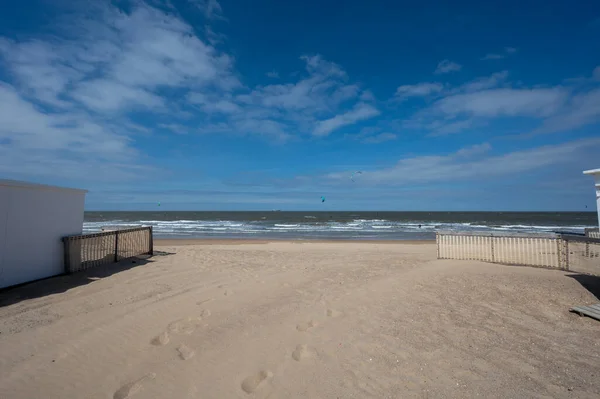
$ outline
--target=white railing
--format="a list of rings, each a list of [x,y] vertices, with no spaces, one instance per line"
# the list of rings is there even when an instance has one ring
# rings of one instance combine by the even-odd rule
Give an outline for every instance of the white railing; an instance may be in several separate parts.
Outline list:
[[[488,233],[468,232],[436,232],[437,259],[476,260],[503,264],[545,267],[600,275],[600,240],[589,237],[568,235],[496,235]]]
[[[591,238],[595,238],[600,239],[600,229],[596,228],[591,228],[593,229],[586,229],[585,232],[586,236],[590,237]]]
[[[537,236],[511,235],[499,236],[486,233],[471,232],[467,233],[455,232],[437,232],[438,259],[478,260],[496,263],[560,268],[560,239],[554,236]]]
[[[563,235],[561,237],[563,245],[563,261],[566,266],[566,270],[590,274],[600,275],[600,238],[587,237],[583,236],[575,236]]]

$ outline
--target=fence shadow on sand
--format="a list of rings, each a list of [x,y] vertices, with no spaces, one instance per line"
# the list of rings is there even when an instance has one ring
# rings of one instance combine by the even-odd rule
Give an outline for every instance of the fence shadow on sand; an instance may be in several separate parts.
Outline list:
[[[600,276],[590,275],[586,274],[582,274],[576,273],[578,274],[567,274],[567,276],[574,279],[578,282],[593,295],[600,301]]]
[[[0,290],[0,308],[18,303],[27,300],[41,298],[50,295],[62,293],[74,288],[86,285],[93,282],[113,275],[122,272],[154,262],[153,257],[172,255],[173,253],[159,251],[155,251],[153,256],[142,255],[99,267],[92,268],[71,274],[64,274],[10,287]]]

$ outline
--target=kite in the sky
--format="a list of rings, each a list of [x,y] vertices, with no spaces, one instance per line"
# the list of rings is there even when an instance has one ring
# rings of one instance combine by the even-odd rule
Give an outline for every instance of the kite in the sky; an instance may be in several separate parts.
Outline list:
[[[355,171],[357,172],[353,172],[350,178],[353,182],[355,181],[354,178],[355,175],[358,174],[362,174],[362,172],[360,171]]]
[[[158,206],[162,205],[160,204],[162,203],[158,202]]]
[[[323,196],[321,196],[321,201],[324,202],[325,202],[326,198]]]

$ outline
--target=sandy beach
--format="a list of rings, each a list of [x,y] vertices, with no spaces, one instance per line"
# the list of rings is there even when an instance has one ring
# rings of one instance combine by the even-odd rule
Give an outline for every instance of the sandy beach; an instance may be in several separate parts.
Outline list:
[[[223,241],[197,242],[157,241],[155,257],[41,281],[0,293],[0,398],[383,398],[600,398],[600,322],[568,312],[569,307],[599,302],[600,278],[544,269],[497,265],[473,261],[436,260],[436,244],[401,242],[266,242]]]

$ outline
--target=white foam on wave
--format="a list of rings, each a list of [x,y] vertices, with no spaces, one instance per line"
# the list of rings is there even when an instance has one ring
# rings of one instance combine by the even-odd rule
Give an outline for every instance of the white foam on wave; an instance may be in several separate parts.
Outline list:
[[[349,230],[358,231],[363,230],[360,228],[355,227],[357,226],[345,226],[341,225],[343,226],[331,226],[332,229],[339,230]]]
[[[471,230],[484,231],[523,232],[548,232],[561,230],[566,231],[583,232],[584,228],[593,226],[578,225],[574,226],[509,224],[487,224],[483,222],[420,222],[416,220],[406,221],[391,221],[383,219],[356,219],[349,221],[325,221],[321,222],[311,221],[295,223],[279,223],[264,220],[256,221],[206,220],[146,220],[134,221],[112,220],[97,222],[85,222],[83,226],[83,233],[99,232],[103,227],[110,226],[126,227],[153,226],[156,234],[166,236],[200,236],[214,234],[239,234],[246,235],[253,234],[257,235],[266,234],[292,233],[301,236],[336,234],[351,237],[389,236],[391,234],[417,234],[421,233],[430,234],[435,230],[467,231]],[[311,219],[317,217],[306,215],[303,219]]]

